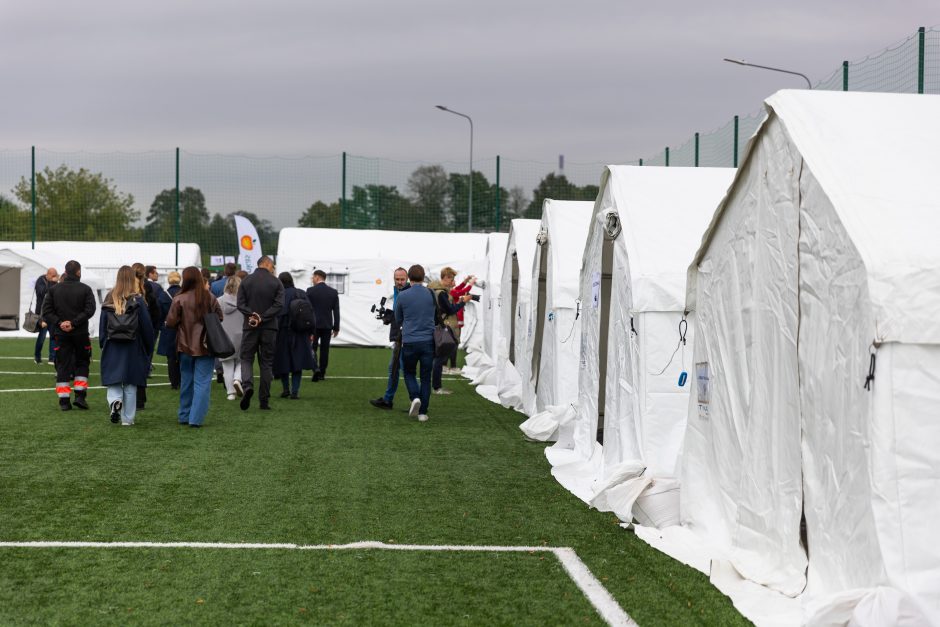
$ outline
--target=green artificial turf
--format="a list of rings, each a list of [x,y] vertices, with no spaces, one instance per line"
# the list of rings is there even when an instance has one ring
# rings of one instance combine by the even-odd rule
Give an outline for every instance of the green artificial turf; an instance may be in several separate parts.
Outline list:
[[[89,392],[90,411],[58,412],[54,392],[0,392],[0,540],[184,541],[325,544],[369,540],[405,544],[538,545],[571,547],[639,625],[748,624],[703,575],[650,548],[621,527],[613,515],[591,510],[555,482],[539,444],[524,441],[518,427],[524,416],[484,400],[464,381],[446,381],[454,395],[432,397],[427,424],[408,418],[403,383],[392,412],[375,409],[366,402],[384,392],[388,350],[335,348],[331,354],[330,379],[314,384],[305,379],[299,400],[272,399],[273,412],[240,411],[217,384],[203,430],[177,426],[175,393],[166,387],[151,387],[147,409],[139,413],[135,427],[110,424],[103,389]],[[580,624],[600,621],[552,554],[248,551],[172,549],[29,549],[0,549],[0,623],[265,624],[299,622],[366,624]],[[30,340],[0,341],[0,371],[45,374],[0,374],[0,390],[53,386],[53,367],[2,357],[32,355]],[[166,382],[165,367],[157,366],[154,382]],[[100,383],[94,362],[90,385]]]

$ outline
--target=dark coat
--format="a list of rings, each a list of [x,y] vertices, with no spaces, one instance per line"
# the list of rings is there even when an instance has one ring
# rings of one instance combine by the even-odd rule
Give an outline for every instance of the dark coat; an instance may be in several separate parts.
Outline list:
[[[107,321],[114,309],[110,304],[103,306],[99,324],[99,344],[101,348],[100,369],[103,385],[131,385],[142,386],[146,385],[151,363],[149,348],[153,346],[154,338],[153,326],[144,300],[138,296],[129,305],[138,309],[138,332],[135,340],[126,342],[109,341]]]
[[[161,309],[162,322],[157,349],[157,354],[167,356],[175,352],[176,348],[176,338],[177,332],[175,328],[166,327],[165,320],[170,308],[173,298],[178,294],[181,289],[180,285],[171,285],[161,294],[159,302]]]
[[[316,368],[316,363],[311,348],[309,336],[293,332],[290,327],[290,304],[297,298],[306,298],[306,294],[302,290],[295,288],[286,288],[284,292],[284,302],[281,313],[278,319],[278,329],[273,367],[273,374],[278,377],[293,372],[304,370],[312,370]]]
[[[252,313],[258,313],[262,320],[257,330],[270,329],[277,330],[277,319],[283,307],[284,301],[284,288],[280,280],[264,268],[257,268],[254,272],[243,279],[238,289],[237,298],[238,308],[245,316],[243,329],[249,330],[249,318]]]
[[[81,337],[89,334],[88,324],[95,312],[97,307],[92,289],[80,281],[79,277],[66,275],[65,280],[49,287],[42,305],[41,316],[56,336],[60,335]],[[72,321],[73,330],[67,333],[59,329],[59,324],[65,321]]]
[[[36,281],[34,287],[35,294],[34,299],[34,307],[33,311],[38,314],[40,314],[42,310],[42,305],[46,294],[53,283],[52,283],[47,280],[45,275],[41,275]]]
[[[329,286],[324,281],[307,289],[306,294],[313,308],[316,322],[316,329],[321,330],[331,329],[338,332],[340,328],[340,314],[338,294],[337,290]]]
[[[152,294],[154,299],[155,307],[149,309],[154,329],[158,332],[163,326],[168,310],[164,310],[161,302],[165,295],[165,291],[161,285],[157,282],[148,280],[147,283],[151,286]]]

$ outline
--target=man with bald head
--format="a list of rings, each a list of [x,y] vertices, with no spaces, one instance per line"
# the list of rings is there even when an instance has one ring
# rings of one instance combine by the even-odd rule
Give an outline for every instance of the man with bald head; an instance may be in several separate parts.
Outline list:
[[[47,292],[50,287],[58,282],[59,276],[57,269],[53,267],[47,269],[46,273],[37,279],[34,286],[35,294],[34,301],[35,305],[33,310],[37,315],[41,312],[43,301]],[[43,347],[48,329],[45,322],[41,322],[35,346],[34,360],[38,364],[42,364],[42,355]],[[50,364],[53,360],[52,342],[50,337],[49,360]]]

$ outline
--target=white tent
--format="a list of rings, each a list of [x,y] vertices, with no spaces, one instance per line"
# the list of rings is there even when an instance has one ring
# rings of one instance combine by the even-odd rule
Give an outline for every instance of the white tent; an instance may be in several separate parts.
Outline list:
[[[34,335],[23,330],[22,325],[31,304],[34,310],[38,307],[33,299],[35,282],[39,277],[44,275],[49,267],[55,267],[61,275],[64,271],[66,260],[47,253],[25,249],[15,250],[3,247],[0,243],[0,264],[12,269],[3,274],[0,284],[4,315],[9,311],[14,312],[18,319],[17,330],[0,331],[0,337],[34,337]],[[88,325],[92,337],[97,336],[101,299],[101,294],[106,293],[104,282],[98,273],[83,268],[81,281],[90,286],[95,295],[96,305],[96,313]]]
[[[406,268],[416,263],[424,266],[429,276],[436,278],[443,266],[451,266],[459,272],[458,281],[468,274],[485,275],[487,235],[474,233],[437,233],[342,229],[285,228],[280,231],[276,269],[292,273],[297,288],[305,289],[310,286],[313,270],[320,269],[327,273],[327,283],[340,291],[341,330],[334,342],[338,344],[372,346],[388,346],[388,330],[371,311],[371,306],[392,293],[392,273],[399,266]],[[481,341],[484,326],[476,321],[480,303],[471,303],[465,310],[465,332],[461,339],[463,345]]]
[[[21,298],[20,287],[22,263],[16,261],[0,258],[0,331],[18,331],[24,322],[20,312],[20,302]]]
[[[531,418],[520,426],[527,437],[540,440],[552,439],[557,428],[548,433],[544,426],[546,418],[553,421],[558,412],[570,413],[571,404],[577,402],[580,336],[579,305],[579,283],[581,264],[594,204],[588,201],[559,201],[548,199],[543,202],[542,218],[532,270],[532,291],[526,347],[523,358],[530,362],[529,369],[522,378],[524,405]]]
[[[83,272],[91,271],[103,279],[105,288],[110,289],[113,285],[118,269],[123,265],[131,265],[136,262],[156,266],[161,275],[161,280],[165,280],[165,274],[172,269],[180,270],[188,266],[201,266],[200,246],[194,243],[179,243],[179,259],[177,264],[177,248],[175,243],[57,241],[36,241],[35,248],[36,252],[46,253],[66,261],[73,259],[78,261],[83,267]],[[31,242],[16,241],[18,242],[0,242],[0,248],[9,248],[15,250],[32,250]]]
[[[940,166],[940,96],[782,90],[766,101],[768,117],[750,141],[733,185],[717,211],[689,271],[687,308],[694,311],[698,327],[694,352],[696,391],[692,396],[682,462],[682,521],[699,547],[709,547],[711,559],[725,559],[753,590],[794,598],[805,614],[840,624],[940,624],[940,545],[935,538],[940,512],[940,344],[940,207],[935,182]],[[730,592],[735,603],[759,621],[766,606],[750,593]],[[667,550],[676,550],[682,534],[667,531],[651,539]]]
[[[532,276],[530,270],[536,253],[536,240],[541,221],[533,219],[513,219],[511,223],[503,264],[498,311],[500,332],[503,339],[497,343],[496,384],[499,402],[504,406],[524,412],[522,390],[522,368],[528,373],[527,362],[516,357],[523,354],[526,341]]]
[[[678,522],[677,460],[684,436],[691,381],[679,377],[691,367],[694,330],[683,324],[686,270],[711,216],[730,185],[735,171],[729,168],[693,168],[610,166],[604,171],[586,245],[581,273],[581,346],[579,396],[571,437],[558,440],[549,454],[556,479],[583,500],[603,511],[612,511],[628,523],[635,517],[645,522]],[[598,442],[598,418],[602,419],[603,448]],[[634,502],[638,497],[640,507],[634,512]]]
[[[499,307],[501,287],[502,270],[508,238],[508,233],[492,233],[487,236],[486,269],[485,274],[480,276],[483,292],[479,306],[484,332],[480,346],[468,346],[467,365],[462,373],[470,378],[480,394],[492,401],[498,402],[496,384],[498,379],[496,366],[497,362],[497,346],[502,339],[500,327]]]

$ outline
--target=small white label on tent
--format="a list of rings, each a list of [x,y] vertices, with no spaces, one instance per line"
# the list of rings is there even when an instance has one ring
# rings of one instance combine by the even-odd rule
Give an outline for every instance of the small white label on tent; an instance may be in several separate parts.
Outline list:
[[[710,395],[710,375],[708,362],[700,362],[695,364],[697,398],[699,418],[708,420]]]
[[[220,266],[224,264],[224,256],[220,255],[210,255],[210,266]]]
[[[594,272],[592,275],[592,309],[598,309],[600,304],[601,276],[601,272]]]
[[[236,263],[236,260],[235,256],[225,256],[224,258],[224,262],[227,263]]]
[[[531,315],[528,320],[527,335],[528,338],[531,338],[533,334],[533,329],[532,325],[533,321],[533,317]]]

